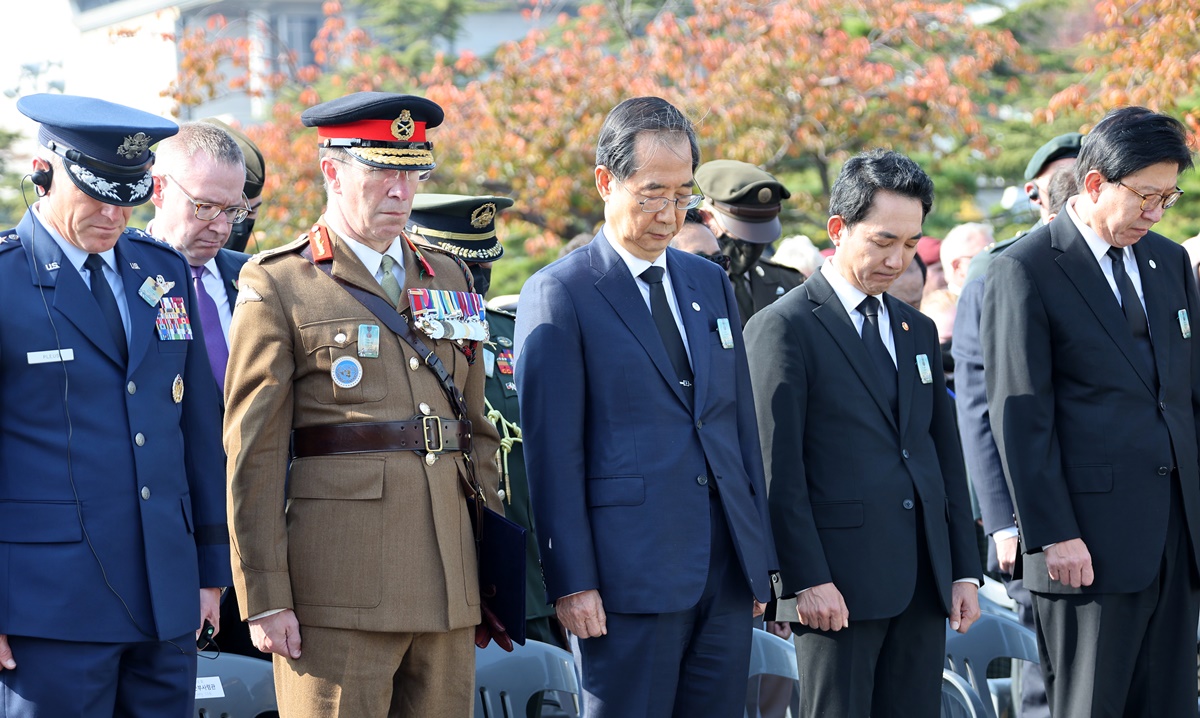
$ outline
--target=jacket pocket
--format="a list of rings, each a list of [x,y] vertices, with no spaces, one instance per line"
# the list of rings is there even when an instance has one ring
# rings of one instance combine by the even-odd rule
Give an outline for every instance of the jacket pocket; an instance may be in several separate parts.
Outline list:
[[[815,525],[819,529],[842,528],[850,528],[861,527],[864,522],[864,509],[861,501],[843,501],[840,502],[812,503],[812,511]]]
[[[11,543],[74,543],[82,540],[82,530],[74,501],[0,501],[0,542]]]
[[[612,506],[634,506],[643,504],[645,500],[645,485],[643,477],[604,477],[587,479],[586,484],[587,503],[589,507]]]
[[[359,358],[357,341],[359,324],[364,323],[362,318],[344,318],[310,323],[299,327],[300,336],[307,362],[327,378],[327,383],[317,384],[325,388],[314,393],[317,402],[329,404],[349,404],[380,401],[387,396],[387,380],[386,373],[379,358]],[[343,387],[334,382],[332,372],[335,362],[349,356],[361,365],[361,374],[354,386]]]

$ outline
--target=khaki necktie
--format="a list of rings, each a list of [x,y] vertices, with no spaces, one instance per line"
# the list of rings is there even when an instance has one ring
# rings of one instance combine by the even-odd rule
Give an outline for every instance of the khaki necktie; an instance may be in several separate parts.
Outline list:
[[[381,282],[381,286],[385,294],[394,306],[398,306],[399,299],[401,294],[401,287],[392,270],[396,263],[393,257],[389,255],[383,255],[381,264],[383,275]]]

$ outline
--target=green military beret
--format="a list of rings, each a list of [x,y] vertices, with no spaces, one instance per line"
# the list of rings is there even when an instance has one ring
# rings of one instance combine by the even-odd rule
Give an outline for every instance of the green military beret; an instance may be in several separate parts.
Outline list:
[[[782,200],[790,198],[790,192],[772,175],[749,163],[731,160],[713,160],[702,165],[696,170],[695,180],[711,207],[722,215],[717,219],[727,231],[738,239],[757,244],[765,244],[777,240],[781,233],[781,224],[778,218]]]
[[[1079,155],[1082,138],[1081,133],[1073,132],[1055,137],[1037,150],[1031,159],[1025,171],[1025,181],[1031,181],[1041,173],[1045,166],[1056,160],[1064,158],[1073,158]]]
[[[243,151],[246,173],[246,178],[244,188],[244,192],[248,198],[252,199],[261,195],[265,179],[265,160],[260,150],[244,133],[213,117],[201,119],[201,121],[215,125],[226,131],[237,143]]]
[[[455,255],[468,262],[489,262],[502,257],[503,249],[497,238],[495,220],[498,212],[514,204],[511,198],[490,195],[476,196],[425,193],[415,195],[407,230],[425,242]]]

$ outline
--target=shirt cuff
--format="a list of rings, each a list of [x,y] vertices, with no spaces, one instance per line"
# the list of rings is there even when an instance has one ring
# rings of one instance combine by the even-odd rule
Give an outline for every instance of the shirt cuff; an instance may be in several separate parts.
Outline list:
[[[955,579],[954,583],[968,583],[972,584],[977,588],[981,587],[981,583],[979,579],[975,578],[963,578],[959,579]]]
[[[246,621],[253,621],[265,618],[282,612],[289,609],[284,609],[275,609],[262,612],[254,616],[252,616]]]
[[[991,535],[994,541],[998,542],[1002,540],[1017,537],[1019,533],[1017,526],[1010,526],[1008,527],[996,530]]]

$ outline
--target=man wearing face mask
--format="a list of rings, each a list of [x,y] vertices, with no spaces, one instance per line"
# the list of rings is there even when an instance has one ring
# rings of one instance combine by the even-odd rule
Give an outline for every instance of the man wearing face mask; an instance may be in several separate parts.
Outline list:
[[[782,200],[790,198],[790,191],[772,175],[749,163],[731,160],[714,160],[701,165],[696,172],[696,183],[706,198],[700,212],[705,222],[717,237],[723,253],[732,258],[728,270],[743,324],[754,314],[803,282],[803,275],[794,269],[778,264],[762,256],[766,247],[780,238],[782,231],[779,215]]]
[[[262,193],[265,180],[265,161],[261,151],[244,133],[216,118],[205,118],[202,122],[215,125],[226,131],[240,147],[244,156],[245,172],[245,182],[243,191],[248,199],[250,211],[244,220],[233,225],[225,248],[237,252],[245,252],[261,206],[263,202]]]
[[[486,412],[502,438],[498,459],[501,495],[505,516],[526,528],[526,633],[528,637],[542,642],[565,647],[563,635],[554,617],[555,607],[546,603],[525,467],[515,376],[513,342],[516,314],[488,305],[487,312],[490,337],[484,348]],[[502,257],[505,248],[498,241],[495,220],[499,212],[513,204],[513,199],[496,196],[473,196],[429,193],[415,195],[407,231],[418,243],[434,247],[459,257],[471,271],[475,292],[486,297],[490,286],[492,263]]]

